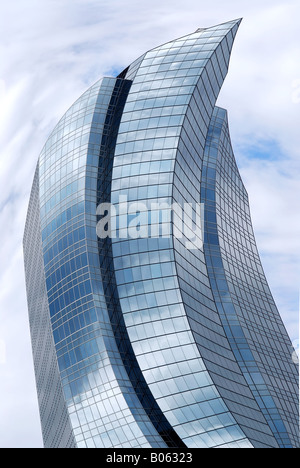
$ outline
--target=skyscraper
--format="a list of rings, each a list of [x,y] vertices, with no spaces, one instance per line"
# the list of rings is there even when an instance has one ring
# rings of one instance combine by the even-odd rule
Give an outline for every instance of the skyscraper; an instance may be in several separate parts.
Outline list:
[[[247,193],[240,177],[231,146],[226,110],[216,107],[216,100],[228,70],[231,48],[241,20],[235,20],[182,37],[147,52],[115,78],[103,78],[84,93],[65,114],[48,138],[40,156],[33,184],[24,236],[25,269],[31,334],[40,413],[45,447],[92,448],[112,447],[191,448],[229,447],[234,448],[286,448],[299,446],[298,413],[298,371],[292,359],[292,346],[269,289],[261,264],[252,230]],[[200,218],[201,230],[193,229]]]

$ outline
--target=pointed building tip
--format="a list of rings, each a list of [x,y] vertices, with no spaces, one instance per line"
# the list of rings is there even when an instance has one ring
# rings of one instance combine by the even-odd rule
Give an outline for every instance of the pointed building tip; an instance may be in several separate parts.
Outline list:
[[[218,28],[221,26],[226,26],[229,28],[231,28],[235,26],[239,26],[243,20],[243,18],[239,18],[232,20],[222,23],[206,28],[200,28],[196,31],[200,32],[199,31],[211,29]]]
[[[239,18],[234,20],[230,22],[228,22],[232,24],[232,27],[237,27],[237,29],[238,29],[240,25],[243,20],[243,18]]]
[[[243,16],[242,18],[239,18],[235,20],[237,25],[240,25],[243,20]]]
[[[211,30],[217,30],[221,29],[230,32],[228,31],[232,31],[234,35],[235,36],[240,25],[243,19],[244,18],[237,18],[239,19],[232,20],[222,23],[210,27],[204,28],[200,28],[196,30],[197,33]]]
[[[234,19],[220,24],[219,26],[223,24],[225,25],[226,24],[240,24],[243,19],[244,18],[236,18],[238,19]]]

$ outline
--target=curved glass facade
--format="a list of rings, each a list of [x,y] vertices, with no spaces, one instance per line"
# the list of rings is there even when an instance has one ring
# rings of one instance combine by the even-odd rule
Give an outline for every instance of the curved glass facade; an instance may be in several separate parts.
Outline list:
[[[229,138],[226,111],[214,106],[228,69],[231,50],[240,19],[194,33],[148,51],[116,78],[103,78],[78,99],[54,129],[41,153],[30,204],[24,240],[27,287],[33,346],[43,350],[34,354],[37,384],[45,372],[50,386],[52,373],[40,363],[50,359],[60,410],[53,411],[53,396],[40,397],[42,427],[46,447],[100,448],[104,447],[191,448],[228,447],[232,448],[285,447],[297,446],[297,370],[290,357],[291,345],[267,285],[258,256],[251,226],[247,196],[237,170]],[[190,222],[196,217],[199,204],[204,207],[203,233],[194,231],[197,248],[191,247]],[[111,236],[97,236],[96,228],[111,205],[115,208],[110,218]],[[177,235],[180,217],[176,212],[169,217],[169,207],[188,205],[188,217],[183,220],[182,236]],[[37,248],[40,254],[33,267],[32,257]],[[42,304],[34,300],[38,290],[43,299]],[[37,289],[34,271],[41,272]],[[43,334],[40,329],[39,315],[44,318]],[[46,338],[49,344],[40,348]],[[276,363],[271,357],[277,351]]]
[[[202,197],[206,204],[205,242],[204,249],[212,291],[223,326],[237,362],[261,411],[281,448],[297,446],[299,434],[297,426],[297,399],[290,399],[290,395],[298,395],[298,379],[290,353],[291,347],[289,338],[284,328],[264,275],[254,238],[249,209],[248,196],[240,177],[233,153],[228,130],[227,114],[224,109],[215,108],[208,134],[201,185]]]

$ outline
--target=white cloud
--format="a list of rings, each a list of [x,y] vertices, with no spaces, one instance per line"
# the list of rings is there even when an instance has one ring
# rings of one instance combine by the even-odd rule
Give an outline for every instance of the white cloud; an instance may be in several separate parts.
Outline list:
[[[292,86],[293,86],[293,90],[292,99],[294,104],[299,104],[300,102],[300,78],[294,80]]]
[[[0,214],[1,232],[0,255],[0,341],[5,344],[6,364],[0,364],[0,386],[1,416],[0,446],[41,446],[28,326],[21,246],[26,212],[34,170],[39,153],[50,131],[69,106],[97,79],[115,69],[121,69],[147,50],[172,39],[189,33],[200,27],[206,27],[235,18],[244,17],[235,43],[230,70],[218,103],[228,108],[233,143],[244,181],[249,193],[255,229],[266,272],[279,307],[292,337],[296,338],[299,278],[299,207],[299,130],[300,82],[298,27],[300,8],[298,0],[233,1],[175,0],[143,2],[139,0],[42,0],[18,0],[18,2],[5,2],[1,5],[0,26],[0,143],[1,147],[0,170]],[[255,148],[268,150],[270,141],[276,156],[271,160],[254,157]]]

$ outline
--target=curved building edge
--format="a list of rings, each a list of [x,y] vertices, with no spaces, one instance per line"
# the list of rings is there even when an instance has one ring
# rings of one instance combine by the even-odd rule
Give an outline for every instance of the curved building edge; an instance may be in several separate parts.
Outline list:
[[[297,447],[297,403],[294,395],[297,378],[296,368],[288,360],[289,340],[263,274],[253,235],[247,198],[237,170],[229,136],[226,111],[215,107],[217,97],[227,72],[232,45],[240,22],[237,20],[193,33],[158,47],[144,54],[116,78],[105,78],[96,83],[72,105],[49,137],[41,154],[33,188],[24,240],[26,280],[35,369],[45,447],[145,447],[149,448],[186,447]],[[96,233],[98,203],[112,202],[119,209],[122,194],[131,203],[205,203],[204,248],[195,250],[186,249],[187,238],[178,239],[174,234],[168,238],[136,239],[98,239]],[[262,286],[253,285],[254,269],[248,271],[252,282],[241,281],[237,274],[238,256],[242,253],[254,260]],[[237,221],[232,232],[228,227],[232,198],[239,200],[239,210],[244,222]],[[236,234],[251,240],[249,249],[234,255],[228,245],[234,242]],[[266,350],[263,339],[274,340],[275,334],[284,356],[278,358],[279,373],[271,362],[271,353],[279,349],[275,343]],[[256,291],[269,306],[258,311]],[[250,299],[245,300],[245,288],[251,290]],[[251,324],[247,322],[250,309],[254,318]],[[224,207],[230,212],[227,217],[222,213]],[[273,326],[265,323],[266,313]]]

